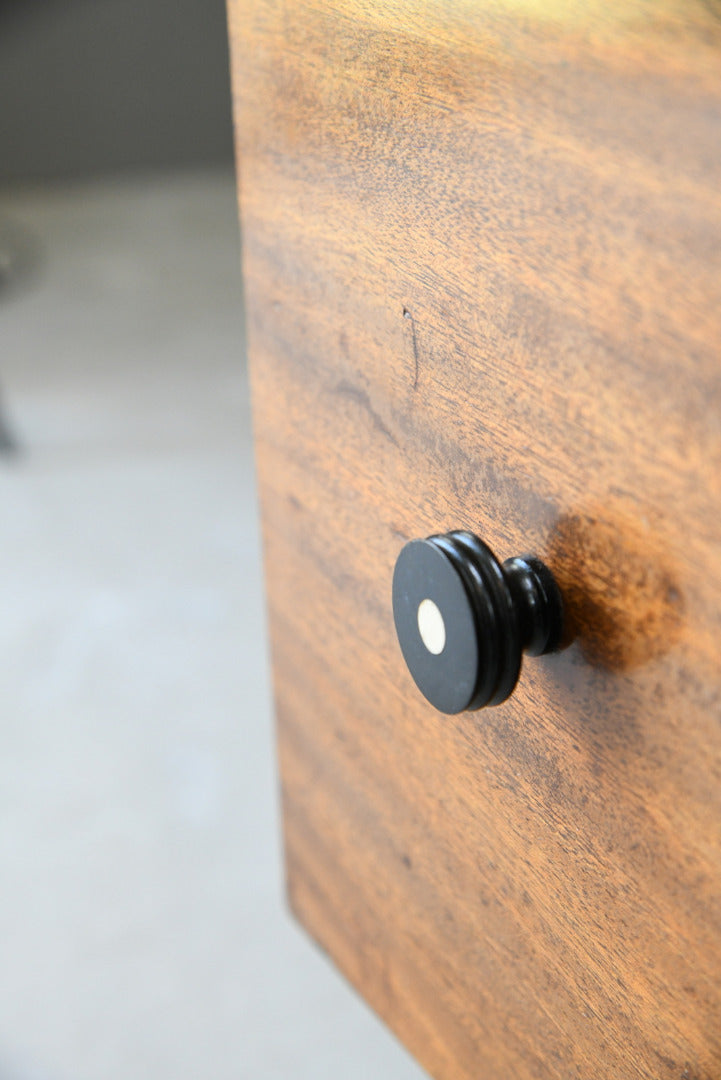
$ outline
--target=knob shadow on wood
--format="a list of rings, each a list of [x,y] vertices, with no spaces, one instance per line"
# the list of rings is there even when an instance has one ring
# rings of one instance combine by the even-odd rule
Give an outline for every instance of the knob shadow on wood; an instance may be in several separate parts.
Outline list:
[[[675,574],[671,555],[660,539],[637,523],[606,509],[598,508],[567,515],[559,520],[550,543],[548,560],[563,595],[567,617],[567,634],[574,637],[586,659],[594,665],[612,672],[623,672],[634,669],[667,652],[678,639],[684,624],[684,599]]]

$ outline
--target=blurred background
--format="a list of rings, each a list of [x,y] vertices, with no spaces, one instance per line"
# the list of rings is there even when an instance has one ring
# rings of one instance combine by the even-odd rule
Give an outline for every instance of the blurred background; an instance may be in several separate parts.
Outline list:
[[[0,644],[0,1080],[180,1080],[184,1078],[417,1080],[422,1073],[297,928],[285,912],[243,330],[225,15],[223,0],[0,0]]]

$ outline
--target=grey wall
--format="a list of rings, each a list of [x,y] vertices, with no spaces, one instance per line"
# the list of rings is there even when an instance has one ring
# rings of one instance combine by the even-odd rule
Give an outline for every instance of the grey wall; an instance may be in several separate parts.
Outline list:
[[[0,181],[96,174],[136,168],[147,169],[232,160],[232,145],[225,0],[0,0]]]

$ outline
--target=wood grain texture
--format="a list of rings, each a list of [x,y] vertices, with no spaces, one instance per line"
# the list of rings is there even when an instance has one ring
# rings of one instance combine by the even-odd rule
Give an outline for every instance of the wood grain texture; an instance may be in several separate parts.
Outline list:
[[[512,1077],[516,1080],[721,1080],[721,6],[714,0],[639,0],[574,3],[557,0],[419,0],[229,0],[249,340],[277,708],[289,893],[298,918],[438,1080]],[[513,698],[500,707],[448,718],[419,698],[395,641],[390,600],[392,566],[404,541],[453,528],[476,530],[502,558],[532,549],[549,563],[564,587],[577,635],[568,651],[527,664]]]

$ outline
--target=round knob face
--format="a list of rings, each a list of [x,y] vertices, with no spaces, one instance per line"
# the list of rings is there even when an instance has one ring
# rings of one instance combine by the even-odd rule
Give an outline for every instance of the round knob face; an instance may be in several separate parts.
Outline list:
[[[417,540],[409,543],[403,548],[396,564],[393,581],[393,611],[400,647],[409,670],[420,691],[436,708],[445,713],[454,714],[469,708],[478,680],[479,656],[473,607],[461,577],[447,557],[435,546],[427,541]]]
[[[484,542],[470,532],[454,531],[407,543],[397,559],[393,582],[393,612],[400,646],[411,675],[422,694],[440,711],[450,714],[504,702],[512,692],[519,677],[522,654],[541,655],[559,648],[563,624],[563,603],[557,586],[548,568],[534,556],[515,557],[502,564]]]

